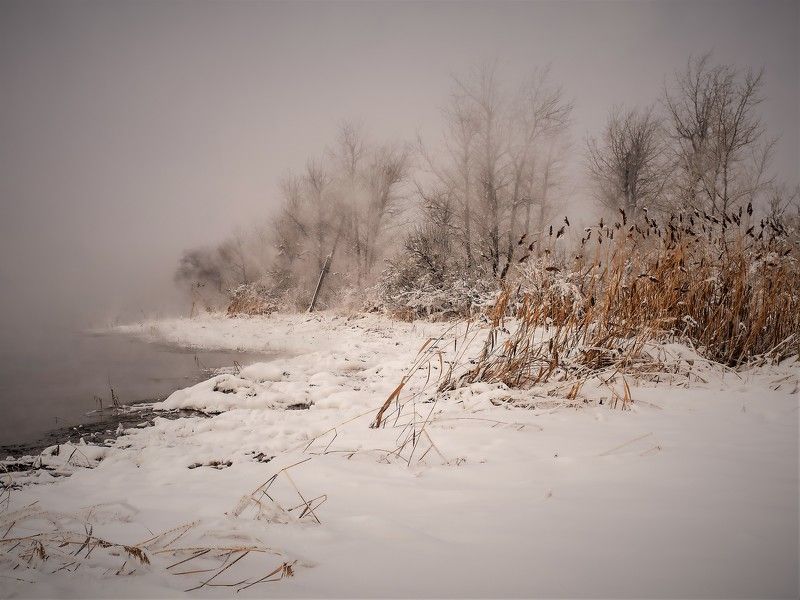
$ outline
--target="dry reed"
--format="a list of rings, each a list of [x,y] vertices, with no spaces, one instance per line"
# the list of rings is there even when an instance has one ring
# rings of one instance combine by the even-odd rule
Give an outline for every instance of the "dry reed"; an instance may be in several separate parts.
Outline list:
[[[440,384],[440,392],[474,382],[500,382],[510,387],[527,388],[553,381],[567,382],[567,397],[575,397],[583,382],[595,375],[610,380],[621,374],[623,389],[619,399],[624,407],[631,397],[625,374],[657,373],[665,368],[658,356],[657,345],[672,341],[685,343],[709,360],[731,367],[754,362],[776,362],[797,354],[800,347],[800,276],[797,232],[776,219],[755,219],[751,207],[718,218],[699,211],[667,217],[660,222],[648,217],[646,211],[634,222],[621,210],[619,221],[585,229],[578,251],[557,259],[558,249],[554,236],[545,236],[535,257],[532,244],[519,262],[518,274],[501,292],[490,316],[491,326],[479,358],[463,373],[452,375]],[[504,335],[507,318],[512,331]]]

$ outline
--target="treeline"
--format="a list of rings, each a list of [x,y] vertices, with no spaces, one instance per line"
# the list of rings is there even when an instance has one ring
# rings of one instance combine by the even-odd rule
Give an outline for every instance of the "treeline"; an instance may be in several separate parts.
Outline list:
[[[344,290],[361,289],[372,282],[371,275],[387,251],[393,233],[401,224],[399,217],[408,208],[410,199],[408,190],[412,162],[410,149],[404,144],[373,145],[367,141],[360,127],[345,122],[341,127],[335,143],[319,159],[310,159],[302,173],[285,177],[279,184],[282,196],[280,207],[266,224],[234,235],[217,247],[188,250],[182,257],[176,275],[176,282],[189,285],[196,300],[209,309],[232,296],[243,295],[257,312],[260,305],[269,311],[271,301],[293,309],[307,308],[315,284],[329,254],[335,254],[335,270],[328,274],[321,305],[335,304]]]
[[[694,213],[723,224],[748,205],[769,219],[797,218],[798,192],[778,183],[770,170],[776,140],[768,136],[758,109],[763,100],[763,72],[715,64],[710,55],[690,59],[649,107],[613,107],[600,136],[587,138],[583,149],[571,143],[572,104],[547,68],[518,83],[504,81],[493,64],[455,78],[443,112],[442,139],[377,145],[366,137],[362,128],[351,123],[342,124],[337,137],[319,158],[309,160],[304,171],[281,181],[281,205],[267,224],[232,236],[217,247],[187,250],[179,265],[175,280],[192,291],[194,310],[230,305],[232,311],[251,313],[307,308],[323,271],[327,271],[318,307],[351,302],[376,306],[409,318],[426,314],[465,314],[491,298],[520,262],[549,251],[565,253],[581,240],[578,214],[571,221],[563,209],[576,180],[584,181],[599,210],[634,223],[648,210],[650,217]]]

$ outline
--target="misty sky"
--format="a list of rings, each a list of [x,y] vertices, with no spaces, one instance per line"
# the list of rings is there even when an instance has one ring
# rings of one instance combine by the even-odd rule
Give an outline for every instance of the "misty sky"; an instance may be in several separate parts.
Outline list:
[[[376,140],[435,137],[453,73],[496,58],[508,76],[521,76],[547,63],[575,105],[572,135],[578,161],[586,132],[596,133],[613,104],[646,105],[658,99],[665,78],[684,65],[689,55],[714,50],[716,60],[766,68],[764,115],[772,134],[782,136],[774,166],[784,179],[797,182],[799,121],[798,2],[600,2],[428,4],[409,3],[125,2],[26,2],[0,1],[0,326],[5,331],[28,323],[77,322],[177,307],[171,277],[183,248],[218,241],[235,228],[264,218],[276,200],[276,182],[289,169],[302,169],[307,157],[328,145],[341,118],[361,119]]]

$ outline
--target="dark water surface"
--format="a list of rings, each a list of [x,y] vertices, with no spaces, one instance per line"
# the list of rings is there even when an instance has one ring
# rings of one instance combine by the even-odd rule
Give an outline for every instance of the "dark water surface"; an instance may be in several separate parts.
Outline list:
[[[119,403],[126,404],[163,399],[172,392],[209,377],[213,369],[251,364],[269,358],[263,354],[194,350],[146,342],[132,337],[114,333],[93,334],[79,333],[64,333],[44,340],[33,349],[16,350],[7,344],[0,351],[0,447],[31,442],[44,437],[53,430],[108,419],[112,402],[111,387]],[[101,398],[105,414],[97,412]]]

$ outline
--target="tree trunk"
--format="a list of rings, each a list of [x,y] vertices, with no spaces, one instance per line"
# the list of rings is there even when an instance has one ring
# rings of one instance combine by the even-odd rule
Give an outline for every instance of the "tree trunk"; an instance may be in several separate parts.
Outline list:
[[[471,269],[473,261],[472,259],[471,236],[471,217],[470,194],[470,183],[468,162],[468,158],[465,158],[463,167],[464,169],[464,217],[465,239],[465,245],[467,268]]]
[[[504,279],[510,267],[513,257],[514,247],[516,239],[516,228],[518,205],[518,200],[521,175],[518,173],[515,177],[512,199],[509,224],[508,241],[506,253],[506,262],[501,273],[501,279]]]

